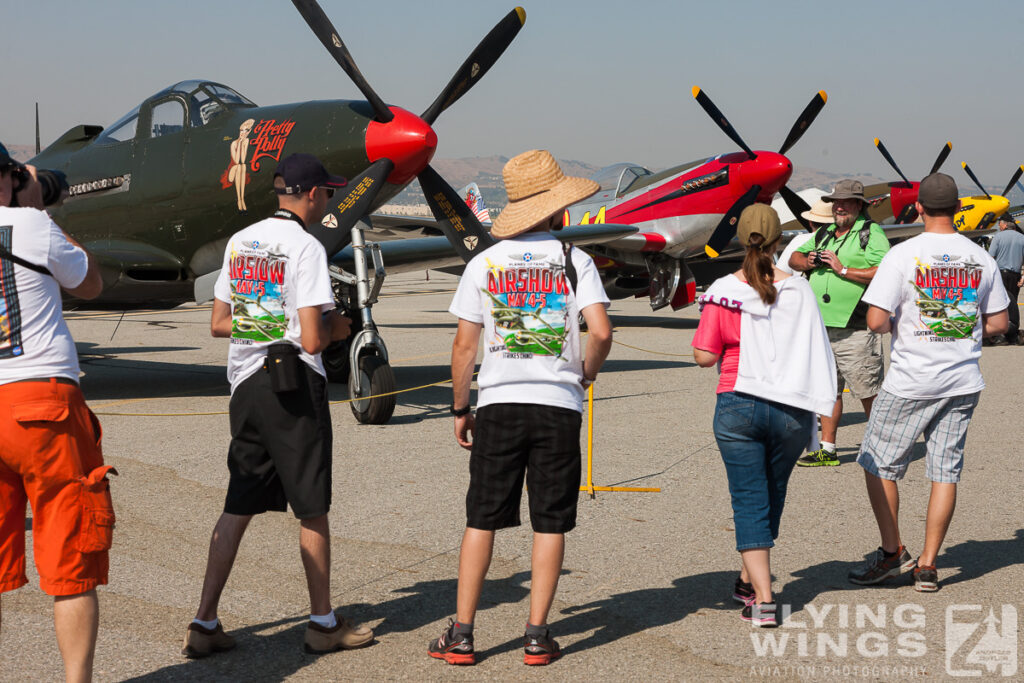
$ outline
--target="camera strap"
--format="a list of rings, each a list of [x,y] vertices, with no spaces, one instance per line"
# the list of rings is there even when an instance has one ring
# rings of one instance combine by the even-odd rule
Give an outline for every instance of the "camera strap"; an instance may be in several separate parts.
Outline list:
[[[2,245],[0,245],[0,258],[5,258],[17,264],[41,274],[53,277],[52,273],[46,268],[27,261],[15,255]]]

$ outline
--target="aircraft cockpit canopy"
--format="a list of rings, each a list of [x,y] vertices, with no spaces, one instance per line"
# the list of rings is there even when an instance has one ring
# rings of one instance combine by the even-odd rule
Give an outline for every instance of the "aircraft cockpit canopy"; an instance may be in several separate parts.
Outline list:
[[[257,106],[253,102],[227,86],[208,81],[191,80],[178,83],[160,91],[101,132],[96,142],[100,144],[114,144],[131,140],[135,138],[158,137],[183,131],[186,127],[197,128],[207,125],[219,115],[231,109]],[[143,131],[139,129],[140,121],[144,127]]]
[[[591,179],[600,184],[600,193],[614,192],[617,197],[627,193],[634,184],[641,178],[652,175],[650,170],[632,163],[619,163],[604,168],[595,173]]]

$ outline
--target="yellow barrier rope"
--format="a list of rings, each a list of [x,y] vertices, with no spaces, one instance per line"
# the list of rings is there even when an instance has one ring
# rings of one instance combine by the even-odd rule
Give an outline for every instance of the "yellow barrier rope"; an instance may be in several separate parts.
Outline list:
[[[613,339],[613,343],[632,349],[639,351],[656,355],[660,355],[674,357],[681,357],[692,358],[692,353],[684,354],[680,354],[658,351],[651,350],[623,343],[623,342]]]
[[[98,416],[155,417],[180,417],[226,415],[230,412],[228,411],[196,412],[178,413],[126,413],[105,411],[101,409],[93,413]],[[352,398],[334,401],[329,401],[329,405],[336,405],[368,400],[406,393],[449,383],[453,380],[447,379],[427,384],[364,397]],[[158,400],[156,399],[133,399],[138,401],[147,400]]]

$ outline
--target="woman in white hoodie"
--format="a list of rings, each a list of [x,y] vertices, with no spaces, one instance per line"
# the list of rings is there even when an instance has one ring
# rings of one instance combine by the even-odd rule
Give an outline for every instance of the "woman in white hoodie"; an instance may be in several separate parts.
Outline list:
[[[758,626],[778,626],[771,586],[770,551],[778,532],[789,477],[815,425],[814,413],[830,415],[836,391],[835,365],[827,336],[812,290],[804,278],[794,277],[774,267],[772,259],[781,236],[779,217],[768,205],[755,203],[742,211],[736,233],[747,250],[741,270],[716,280],[700,298],[702,316],[692,344],[696,362],[704,368],[719,364],[720,377],[713,429],[726,469],[733,508],[737,550],[741,553],[742,569],[734,588],[733,599],[744,604],[742,618]]]

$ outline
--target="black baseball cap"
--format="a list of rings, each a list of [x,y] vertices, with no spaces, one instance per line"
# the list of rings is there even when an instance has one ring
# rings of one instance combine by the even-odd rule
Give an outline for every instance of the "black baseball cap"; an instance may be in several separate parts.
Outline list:
[[[274,186],[276,194],[300,194],[318,187],[340,188],[346,186],[347,182],[344,177],[329,174],[321,162],[313,154],[297,153],[287,157],[279,163],[275,171]]]
[[[0,142],[0,168],[5,168],[19,166],[18,162],[11,157],[6,147]]]

